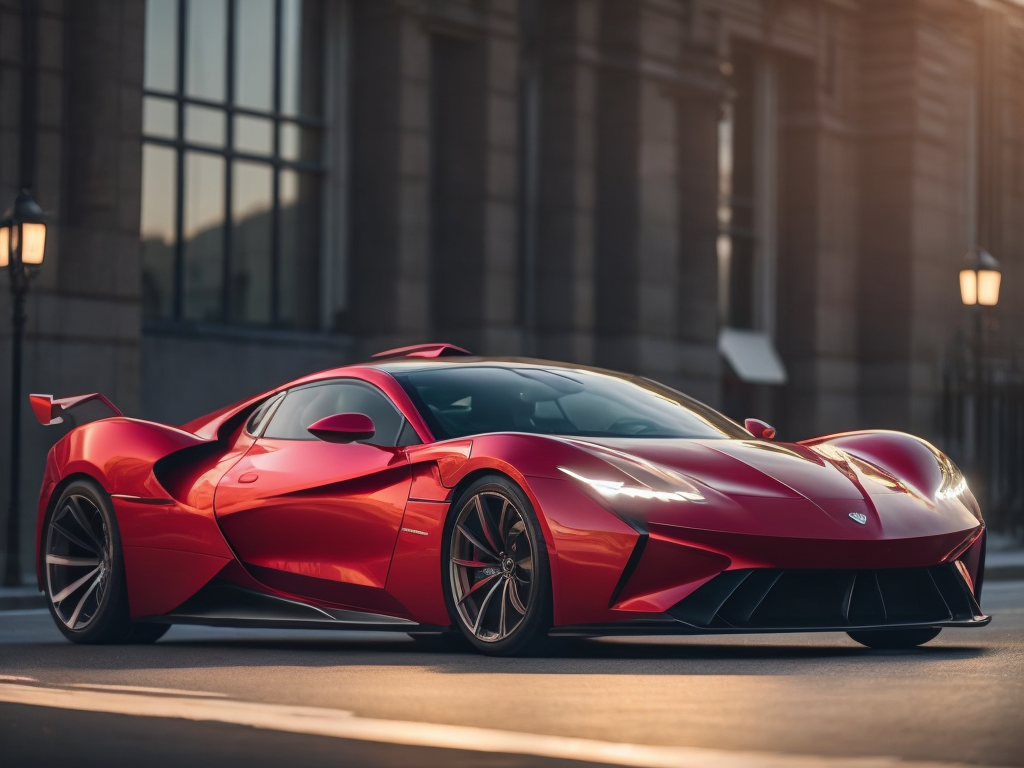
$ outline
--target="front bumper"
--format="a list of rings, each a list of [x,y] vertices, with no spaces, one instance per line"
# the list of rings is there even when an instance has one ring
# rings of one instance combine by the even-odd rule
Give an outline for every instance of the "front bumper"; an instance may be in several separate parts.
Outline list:
[[[665,612],[649,621],[557,628],[557,634],[712,634],[843,631],[929,627],[961,627],[984,626],[991,620],[980,608],[962,570],[954,562],[922,568],[839,570],[746,569],[726,571],[713,578]]]

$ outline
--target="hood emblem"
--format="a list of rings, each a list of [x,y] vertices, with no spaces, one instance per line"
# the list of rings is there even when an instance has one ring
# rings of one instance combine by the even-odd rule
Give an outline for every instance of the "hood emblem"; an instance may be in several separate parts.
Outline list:
[[[861,525],[865,525],[867,521],[867,515],[857,512],[849,512],[848,515],[852,520]]]

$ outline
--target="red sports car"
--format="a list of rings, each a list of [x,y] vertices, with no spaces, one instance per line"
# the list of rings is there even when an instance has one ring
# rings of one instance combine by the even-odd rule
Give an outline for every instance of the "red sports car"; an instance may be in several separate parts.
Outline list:
[[[936,448],[908,434],[878,431],[847,433],[791,444],[772,443],[773,429],[752,419],[743,427],[675,390],[641,377],[567,364],[477,357],[445,343],[388,351],[371,362],[316,373],[178,427],[117,416],[77,426],[49,452],[38,509],[38,577],[59,630],[75,642],[150,642],[178,623],[224,626],[395,630],[415,635],[457,629],[477,648],[492,655],[525,652],[550,635],[842,631],[870,647],[912,647],[934,638],[943,627],[978,627],[990,622],[980,607],[986,529],[977,504],[956,466]],[[61,411],[101,395],[59,399],[33,394],[32,407],[43,424],[59,422]]]

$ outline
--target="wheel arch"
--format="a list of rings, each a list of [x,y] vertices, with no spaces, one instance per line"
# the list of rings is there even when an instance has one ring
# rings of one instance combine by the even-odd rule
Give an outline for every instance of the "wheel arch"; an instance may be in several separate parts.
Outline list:
[[[445,514],[445,522],[455,511],[456,503],[468,487],[483,477],[497,475],[512,483],[520,489],[532,506],[543,534],[550,578],[551,604],[556,616],[559,606],[559,591],[558,559],[550,526],[537,496],[529,486],[527,475],[514,474],[497,465],[485,465],[473,468],[460,478],[452,489],[451,500]],[[443,561],[440,565],[443,573],[445,568]]]
[[[803,441],[801,445],[812,447],[829,444],[882,468],[900,480],[914,486],[920,493],[929,498],[933,498],[942,484],[946,467],[956,469],[952,462],[941,450],[922,438],[903,432],[884,430],[867,430],[858,432],[844,433]]]

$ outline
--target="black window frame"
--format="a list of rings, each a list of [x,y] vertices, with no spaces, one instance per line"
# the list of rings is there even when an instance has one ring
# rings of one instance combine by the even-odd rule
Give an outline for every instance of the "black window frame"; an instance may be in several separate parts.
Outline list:
[[[282,59],[283,41],[282,24],[283,0],[274,0],[272,109],[268,111],[235,105],[235,35],[238,4],[245,0],[226,0],[225,47],[225,92],[223,102],[187,95],[187,49],[188,11],[190,4],[201,0],[177,0],[177,24],[175,90],[171,91],[144,87],[142,93],[144,109],[149,98],[174,103],[176,109],[175,138],[145,133],[143,127],[142,144],[172,149],[175,154],[174,246],[171,309],[169,316],[156,321],[185,322],[186,267],[184,230],[185,226],[185,165],[189,153],[200,153],[224,158],[224,217],[222,237],[221,304],[224,312],[216,324],[246,327],[260,324],[231,321],[230,310],[233,305],[234,228],[232,219],[233,173],[236,160],[272,167],[270,310],[267,326],[281,327],[282,246],[281,229],[281,170],[289,170],[318,176],[322,195],[326,186],[327,165],[324,160],[327,119],[298,114],[287,114],[282,111]],[[226,122],[223,148],[186,140],[186,109],[190,106],[212,109],[223,114]],[[235,116],[254,117],[272,121],[272,146],[270,155],[235,150]],[[321,137],[320,161],[289,160],[282,158],[281,127],[286,124],[318,131]],[[322,214],[319,225],[323,229]]]

